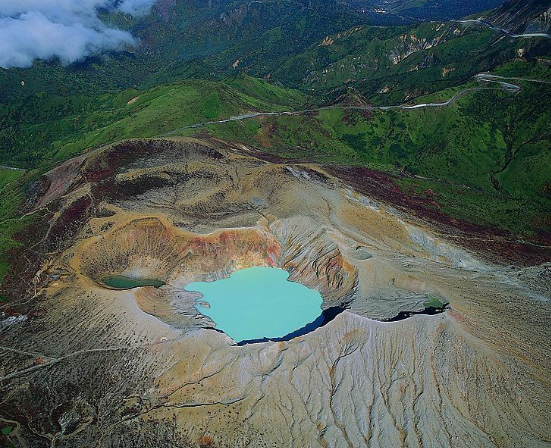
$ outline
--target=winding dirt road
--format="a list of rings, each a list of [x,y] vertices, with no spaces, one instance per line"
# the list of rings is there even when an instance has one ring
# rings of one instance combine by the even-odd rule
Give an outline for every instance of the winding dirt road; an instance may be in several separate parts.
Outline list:
[[[301,115],[323,111],[332,110],[375,111],[404,110],[410,110],[426,108],[437,108],[448,107],[452,105],[461,97],[468,93],[477,91],[490,90],[502,90],[511,93],[517,93],[523,89],[520,85],[504,81],[511,80],[549,84],[551,82],[544,80],[513,77],[504,77],[484,72],[474,76],[474,80],[481,83],[494,83],[499,85],[499,87],[472,87],[466,88],[458,92],[446,101],[432,103],[406,104],[383,106],[329,106],[292,111],[266,112],[253,112],[241,115],[233,116],[225,119],[202,122],[177,128],[171,131],[155,136],[158,137],[166,137],[188,129],[193,129],[205,127],[211,125],[240,121],[256,118],[263,117],[291,115]]]

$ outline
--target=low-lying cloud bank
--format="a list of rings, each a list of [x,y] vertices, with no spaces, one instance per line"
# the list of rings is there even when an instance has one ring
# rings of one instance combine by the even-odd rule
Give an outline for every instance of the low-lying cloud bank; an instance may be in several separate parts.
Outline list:
[[[135,45],[135,40],[128,32],[106,26],[98,17],[98,8],[111,8],[127,14],[138,15],[147,14],[155,0],[7,0],[0,0],[0,67],[6,68],[17,67],[25,68],[30,67],[35,59],[48,59],[56,57],[64,64],[69,64],[99,51],[120,49],[127,45]]]

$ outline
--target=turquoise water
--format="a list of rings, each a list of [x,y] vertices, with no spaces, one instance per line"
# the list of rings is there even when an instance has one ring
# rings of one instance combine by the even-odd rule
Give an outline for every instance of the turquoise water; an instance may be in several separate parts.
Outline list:
[[[138,287],[146,286],[150,286],[159,287],[165,284],[163,281],[152,279],[138,279],[120,275],[113,275],[102,278],[102,282],[107,285],[113,288],[118,289],[130,289]]]
[[[262,267],[253,267],[234,272],[229,278],[211,282],[196,282],[187,285],[185,290],[203,293],[203,298],[197,300],[208,302],[210,308],[203,307],[198,302],[195,306],[199,312],[209,317],[216,323],[216,327],[238,342],[262,339],[274,339],[281,338],[302,328],[320,318],[322,301],[320,293],[301,284],[288,281],[289,273],[281,269]]]

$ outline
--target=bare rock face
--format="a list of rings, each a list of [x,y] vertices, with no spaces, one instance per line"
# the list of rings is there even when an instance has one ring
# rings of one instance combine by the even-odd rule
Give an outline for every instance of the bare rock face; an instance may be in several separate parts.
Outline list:
[[[174,228],[168,223],[164,223],[157,218],[130,219],[130,221],[98,237],[87,240],[88,244],[80,248],[80,268],[84,274],[100,283],[102,277],[111,274],[125,274],[136,277],[161,279],[175,285],[184,285],[193,281],[207,281],[227,276],[235,270],[258,265],[275,266],[279,258],[280,246],[273,236],[259,229],[236,229],[222,230],[206,235],[193,234]]]
[[[9,438],[16,446],[51,447],[265,447],[546,447],[551,439],[549,322],[548,265],[526,268],[491,265],[448,241],[428,227],[362,195],[314,165],[269,163],[219,143],[187,139],[132,141],[98,150],[68,163],[39,180],[27,208],[48,217],[47,226],[36,227],[33,243],[21,251],[30,266],[5,284],[24,292],[10,303],[10,315],[1,315],[0,421],[14,428]],[[237,345],[194,307],[197,294],[184,291],[189,282],[217,280],[249,266],[273,266],[288,270],[291,280],[321,291],[324,309],[344,308],[335,318],[315,330],[286,341]],[[165,286],[115,290],[103,283],[108,274],[160,279]],[[416,314],[437,299],[450,307],[437,315]],[[61,172],[67,183],[55,181]]]

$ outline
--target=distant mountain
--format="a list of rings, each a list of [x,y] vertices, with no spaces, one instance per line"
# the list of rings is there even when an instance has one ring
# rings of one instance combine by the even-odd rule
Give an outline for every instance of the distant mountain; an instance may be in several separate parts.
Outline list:
[[[159,0],[148,16],[136,18],[106,10],[100,13],[104,22],[133,32],[140,44],[123,52],[105,52],[65,67],[55,61],[37,61],[31,69],[0,70],[0,164],[30,169],[47,169],[59,161],[86,150],[126,138],[201,133],[273,151],[286,156],[343,164],[353,163],[388,172],[405,172],[425,179],[427,190],[440,192],[449,215],[474,223],[483,214],[487,223],[517,234],[538,235],[551,230],[545,209],[549,207],[551,187],[549,176],[549,75],[551,40],[545,36],[513,36],[490,26],[488,21],[504,28],[523,31],[549,23],[548,1],[510,1],[476,21],[436,21],[395,26],[375,26],[348,0],[290,0],[250,1]],[[474,75],[489,71],[506,78],[505,86],[521,77],[529,80],[509,91]],[[244,121],[228,119],[233,116],[267,111],[286,111],[282,116]],[[413,2],[388,2],[397,14],[408,10]],[[466,186],[459,195],[456,187],[443,187],[447,181]],[[366,109],[371,106],[396,106],[383,112]],[[222,122],[212,128],[195,125],[213,120]],[[308,114],[287,114],[294,110],[308,110]],[[363,107],[363,111],[354,114],[350,107]],[[420,9],[429,2],[414,2]],[[438,107],[416,108],[425,103]]]
[[[489,12],[485,17],[489,21],[498,26],[516,33],[532,33],[543,32],[548,33],[551,29],[551,0],[509,0],[499,8]]]
[[[247,1],[159,0],[148,16],[135,18],[119,13],[104,11],[101,16],[105,22],[131,32],[139,41],[139,45],[122,52],[105,52],[64,68],[56,61],[37,61],[31,69],[0,69],[0,104],[32,93],[42,91],[56,93],[125,88],[131,86],[150,86],[175,79],[194,77],[219,79],[231,72],[232,67],[240,69],[240,57],[245,55],[255,66],[254,74],[266,73],[278,66],[289,57],[304,50],[325,36],[367,22],[367,18],[361,16],[351,8],[334,0],[297,0]]]
[[[399,103],[464,82],[478,73],[490,70],[497,65],[518,57],[520,53],[528,60],[551,54],[551,39],[504,39],[502,33],[484,26],[446,22],[431,22],[416,26],[386,27],[358,26],[344,32],[329,35],[305,51],[290,58],[270,75],[272,79],[277,79],[285,85],[301,89],[306,92],[316,92],[318,96],[331,100],[338,97],[351,88],[373,103],[382,105]]]
[[[57,61],[37,61],[31,69],[0,70],[0,103],[6,104],[37,92],[64,95],[84,94],[131,87],[146,88],[180,79],[194,78],[217,80],[240,71],[305,91],[322,93],[330,101],[343,94],[343,88],[354,87],[373,102],[378,95],[382,103],[402,101],[462,82],[480,71],[487,70],[516,56],[519,44],[526,58],[548,53],[549,41],[502,42],[499,34],[483,26],[472,27],[438,21],[420,24],[388,27],[369,27],[370,15],[361,13],[360,5],[377,5],[390,15],[404,14],[413,10],[470,12],[499,0],[486,0],[475,4],[466,0],[423,1],[399,0],[340,0],[277,0],[249,2],[242,0],[158,0],[148,16],[136,18],[106,10],[100,15],[105,22],[130,31],[139,39],[139,45],[124,52],[106,52],[63,68]],[[485,19],[502,27],[526,30],[549,26],[549,0],[512,0],[487,14]]]
[[[447,20],[459,18],[476,13],[480,13],[498,7],[503,4],[505,0],[346,0],[348,4],[369,18],[372,23],[377,24],[395,24],[434,20]]]
[[[410,22],[462,16],[501,4],[503,0],[437,0],[276,0],[251,2],[244,0],[158,0],[149,15],[137,18],[107,10],[101,12],[101,17],[106,23],[131,32],[138,38],[139,45],[122,52],[105,52],[63,68],[57,61],[37,61],[31,69],[0,70],[0,103],[6,103],[33,93],[43,91],[56,94],[87,92],[91,89],[100,91],[133,87],[148,87],[182,78],[220,79],[241,69],[254,76],[275,76],[278,81],[297,87],[313,88],[308,80],[317,77],[316,73],[306,76],[305,71],[315,71],[326,63],[334,63],[334,57],[326,61],[319,51],[315,52],[313,65],[303,65],[285,73],[282,67],[290,68],[290,60],[314,48],[325,38],[359,26],[370,24]],[[339,52],[358,53],[358,49],[346,47],[351,43],[361,49],[371,47],[381,40],[386,43],[374,52],[390,51],[403,58],[406,53],[417,52],[414,48],[443,43],[432,29],[427,31],[431,36],[416,36],[428,40],[411,44],[413,48],[400,48],[400,42],[385,42],[390,38],[400,40],[402,35],[419,33],[397,28],[382,30],[375,29],[363,37],[356,33],[352,39],[342,39],[347,44]],[[512,2],[510,6],[504,5],[492,14],[506,24],[516,17],[529,17],[531,26],[536,23],[529,13],[533,8],[520,7],[525,2]],[[342,80],[373,78],[373,73],[345,75],[349,64],[345,63]],[[448,26],[445,31],[446,41],[456,37]],[[538,6],[535,11],[541,14],[543,1],[530,1]],[[425,65],[440,66],[442,61],[426,61]],[[485,44],[463,40],[467,46]],[[480,65],[487,69],[494,62]],[[388,75],[385,71],[377,70],[379,75]],[[448,54],[447,59],[456,57]]]

